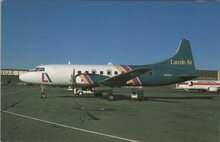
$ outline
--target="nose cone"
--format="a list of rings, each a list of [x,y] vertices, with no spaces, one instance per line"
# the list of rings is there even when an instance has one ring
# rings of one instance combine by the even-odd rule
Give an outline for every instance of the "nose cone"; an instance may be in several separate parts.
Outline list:
[[[27,82],[27,77],[24,72],[23,74],[19,75],[19,79],[24,82]]]
[[[26,72],[28,73],[24,73],[19,76],[19,79],[24,82],[27,83],[31,83],[38,84],[42,83],[41,78],[41,73],[35,72]]]
[[[35,80],[35,76],[37,76],[31,73],[24,73],[20,75],[19,78],[20,80],[26,83],[36,83],[34,82]]]

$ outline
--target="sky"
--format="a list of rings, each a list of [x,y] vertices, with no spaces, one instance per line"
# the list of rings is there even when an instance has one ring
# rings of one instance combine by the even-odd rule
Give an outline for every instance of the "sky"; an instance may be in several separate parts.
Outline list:
[[[199,2],[159,1],[155,2],[151,1],[71,1],[43,0],[39,1],[29,0],[23,0],[19,1],[15,0],[6,0],[2,2],[2,11],[1,13],[2,21],[1,61],[1,68],[29,69],[42,64],[67,64],[69,60],[73,64],[106,64],[111,61],[114,64],[121,64],[138,65],[154,63],[170,57],[174,55],[181,40],[185,38],[189,40],[192,48],[195,64],[197,69],[208,70],[220,70],[220,2]]]

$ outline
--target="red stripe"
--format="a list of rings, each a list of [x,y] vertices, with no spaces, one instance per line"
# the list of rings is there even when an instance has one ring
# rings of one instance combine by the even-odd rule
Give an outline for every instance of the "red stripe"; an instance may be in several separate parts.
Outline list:
[[[89,84],[93,84],[93,83],[89,76],[84,74],[85,79],[86,79]]]
[[[135,85],[141,85],[140,81],[137,77],[132,79]]]
[[[139,85],[143,85],[142,84],[139,78],[137,77],[136,76],[137,81],[138,79]]]
[[[128,69],[130,68],[126,65],[121,65],[122,68],[127,72],[131,70],[132,69]]]
[[[141,85],[141,83],[138,77],[136,77],[132,79],[133,83],[136,85]],[[133,70],[127,65],[121,65],[122,68],[127,72],[131,70]]]
[[[194,82],[191,84],[196,85],[205,85],[216,86],[220,86],[220,83],[196,83]]]

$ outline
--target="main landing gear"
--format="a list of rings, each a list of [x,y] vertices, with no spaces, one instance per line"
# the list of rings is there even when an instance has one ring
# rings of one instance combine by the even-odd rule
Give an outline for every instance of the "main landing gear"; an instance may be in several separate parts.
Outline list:
[[[41,97],[42,99],[47,98],[46,89],[47,88],[43,85],[41,85]]]
[[[107,99],[110,101],[113,101],[115,99],[113,93],[111,92],[107,95]]]

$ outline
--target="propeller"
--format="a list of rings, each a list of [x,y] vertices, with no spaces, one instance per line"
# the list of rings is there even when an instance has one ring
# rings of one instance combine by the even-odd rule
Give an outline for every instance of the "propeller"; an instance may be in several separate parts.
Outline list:
[[[72,80],[72,88],[74,93],[75,93],[74,90],[76,86],[76,79],[75,72],[75,68],[73,69]]]

